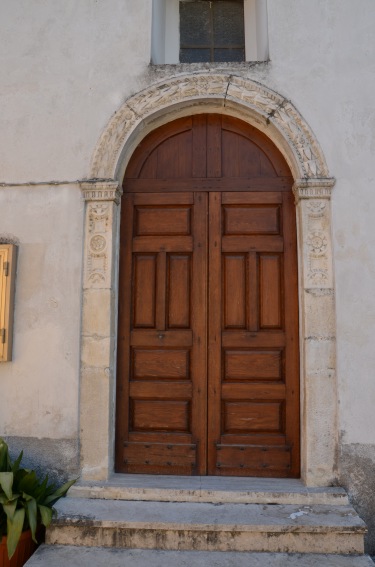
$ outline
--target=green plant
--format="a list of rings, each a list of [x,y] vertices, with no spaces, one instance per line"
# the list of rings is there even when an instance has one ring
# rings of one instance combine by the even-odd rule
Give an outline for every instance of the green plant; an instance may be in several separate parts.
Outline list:
[[[30,528],[33,540],[37,543],[36,536],[37,526],[41,524],[48,527],[55,512],[53,505],[60,497],[65,495],[76,479],[68,482],[59,488],[48,482],[48,474],[43,480],[39,480],[35,471],[20,467],[23,451],[13,463],[10,457],[8,446],[4,440],[0,437],[0,542],[3,535],[7,535],[7,547],[9,559],[13,556],[22,532]]]

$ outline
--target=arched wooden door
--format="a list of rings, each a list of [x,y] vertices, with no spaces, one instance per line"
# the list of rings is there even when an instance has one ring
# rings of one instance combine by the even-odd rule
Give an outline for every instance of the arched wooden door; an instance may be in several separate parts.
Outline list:
[[[287,477],[299,477],[299,377],[296,231],[291,174],[283,158],[266,136],[240,120],[223,115],[207,114],[178,119],[149,134],[135,151],[126,171],[121,221],[117,398],[116,471],[161,474],[194,474]]]

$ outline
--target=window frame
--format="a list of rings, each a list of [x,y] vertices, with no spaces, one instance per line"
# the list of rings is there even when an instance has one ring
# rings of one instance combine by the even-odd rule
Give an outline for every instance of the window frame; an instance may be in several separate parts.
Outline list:
[[[179,22],[179,0],[153,0],[151,62],[156,65],[161,64],[180,64],[179,55],[180,45]],[[245,49],[245,62],[258,61],[267,61],[269,57],[268,42],[268,27],[267,0],[244,0]]]

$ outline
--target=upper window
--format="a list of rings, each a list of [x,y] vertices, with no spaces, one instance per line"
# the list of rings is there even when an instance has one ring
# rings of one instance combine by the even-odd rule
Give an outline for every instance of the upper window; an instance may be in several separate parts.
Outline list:
[[[218,62],[263,61],[268,60],[268,43],[267,0],[153,0],[152,59],[153,64],[173,63]]]
[[[181,63],[204,62],[218,62],[245,61],[244,0],[182,0],[179,5],[180,25],[180,45],[179,58]]]

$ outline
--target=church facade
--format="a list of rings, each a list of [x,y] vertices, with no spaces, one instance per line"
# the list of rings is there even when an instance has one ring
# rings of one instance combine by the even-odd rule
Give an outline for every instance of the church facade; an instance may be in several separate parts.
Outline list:
[[[301,478],[307,486],[343,486],[369,527],[368,550],[374,549],[375,386],[373,381],[375,305],[372,292],[375,263],[372,228],[374,208],[372,160],[375,133],[373,0],[361,0],[361,12],[351,0],[300,0],[136,1],[84,2],[4,2],[1,8],[3,77],[1,83],[0,255],[2,260],[1,293],[0,433],[15,452],[23,448],[29,462],[61,476],[79,474],[84,480],[105,480],[114,473],[181,474]]]

